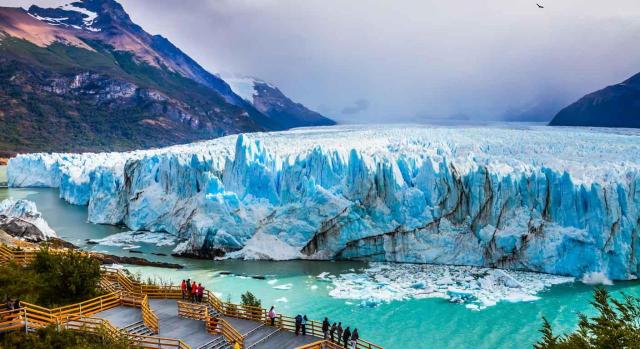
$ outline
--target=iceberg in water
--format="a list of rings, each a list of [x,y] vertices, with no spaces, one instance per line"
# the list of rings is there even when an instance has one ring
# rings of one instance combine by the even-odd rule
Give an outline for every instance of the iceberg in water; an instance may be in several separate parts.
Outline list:
[[[524,128],[387,126],[381,127],[342,126],[228,136],[209,141],[145,151],[92,154],[26,154],[10,159],[8,173],[10,186],[47,186],[60,188],[60,196],[70,203],[88,205],[88,220],[95,223],[126,224],[130,229],[170,233],[181,239],[177,252],[208,255],[233,252],[235,257],[282,259],[292,258],[339,259],[446,264],[507,268],[579,277],[597,272],[612,280],[635,279],[639,268],[640,196],[640,140],[638,131],[535,127]]]

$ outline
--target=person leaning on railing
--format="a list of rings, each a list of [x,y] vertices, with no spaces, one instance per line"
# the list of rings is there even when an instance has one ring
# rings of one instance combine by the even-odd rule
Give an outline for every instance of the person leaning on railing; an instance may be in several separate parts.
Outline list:
[[[274,310],[274,306],[271,306],[271,307],[267,315],[270,320],[271,326],[275,326],[275,322],[276,314]]]

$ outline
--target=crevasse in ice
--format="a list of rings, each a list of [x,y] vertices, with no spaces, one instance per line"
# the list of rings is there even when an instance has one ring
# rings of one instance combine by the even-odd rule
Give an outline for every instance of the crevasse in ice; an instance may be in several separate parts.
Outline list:
[[[8,173],[10,186],[40,186],[59,187],[61,197],[73,204],[87,204],[91,223],[125,224],[133,230],[165,231],[184,239],[177,249],[183,253],[219,249],[241,258],[338,258],[498,267],[575,276],[598,272],[612,279],[634,279],[638,273],[638,255],[640,224],[640,139],[636,131],[535,127],[522,128],[386,126],[382,127],[343,126],[229,136],[210,141],[153,150],[122,153],[84,154],[25,154],[10,160]]]

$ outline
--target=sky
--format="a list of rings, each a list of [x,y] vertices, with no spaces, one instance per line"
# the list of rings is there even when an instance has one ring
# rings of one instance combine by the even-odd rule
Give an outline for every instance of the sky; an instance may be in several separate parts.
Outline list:
[[[343,123],[390,122],[417,122],[435,119],[470,120],[502,119],[526,112],[547,117],[587,93],[624,80],[640,71],[640,0],[393,0],[120,0],[132,19],[150,33],[163,35],[213,73],[253,76],[273,83],[293,99]],[[34,0],[1,0],[10,5],[26,6]],[[35,0],[45,5],[47,0]]]

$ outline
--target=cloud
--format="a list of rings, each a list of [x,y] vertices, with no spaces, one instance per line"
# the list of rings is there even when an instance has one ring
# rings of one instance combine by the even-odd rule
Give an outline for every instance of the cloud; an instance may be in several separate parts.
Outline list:
[[[369,108],[369,101],[365,99],[358,99],[351,105],[347,106],[342,109],[342,114],[356,114],[366,110]]]

